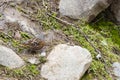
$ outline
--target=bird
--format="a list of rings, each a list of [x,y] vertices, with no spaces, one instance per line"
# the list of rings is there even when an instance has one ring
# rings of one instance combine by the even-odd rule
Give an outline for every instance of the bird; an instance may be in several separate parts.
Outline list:
[[[28,49],[28,51],[33,52],[35,52],[42,49],[45,45],[45,42],[42,40],[38,38],[34,38],[32,39],[31,39],[22,44],[24,47]]]

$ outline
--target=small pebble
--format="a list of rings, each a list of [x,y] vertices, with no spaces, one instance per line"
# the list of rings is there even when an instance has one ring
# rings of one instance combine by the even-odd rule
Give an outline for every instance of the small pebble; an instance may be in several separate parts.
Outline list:
[[[101,57],[101,54],[98,54],[96,57],[98,60],[101,59],[102,55]]]
[[[33,58],[28,59],[28,62],[32,64],[39,64],[40,62],[37,58],[33,57]]]
[[[44,56],[46,56],[46,52],[44,51],[43,51],[40,56],[46,57]]]

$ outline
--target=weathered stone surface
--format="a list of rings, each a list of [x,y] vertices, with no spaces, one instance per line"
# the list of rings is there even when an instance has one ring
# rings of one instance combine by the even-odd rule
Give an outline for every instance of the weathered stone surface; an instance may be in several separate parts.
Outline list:
[[[29,59],[28,58],[28,62],[32,64],[39,64],[40,62],[38,58],[33,57]]]
[[[113,67],[114,69],[113,70],[114,74],[117,78],[117,80],[120,80],[120,63],[119,62],[115,62],[114,64],[113,62]]]
[[[52,31],[47,31],[43,33],[44,35],[44,40],[47,42],[52,42],[56,37],[54,32]]]
[[[87,22],[89,22],[93,20],[98,14],[109,6],[111,2],[111,0],[61,0],[59,4],[59,8],[61,15],[67,16],[72,18],[75,19],[81,19]]]
[[[19,4],[23,2],[24,0],[0,0],[0,3],[9,2],[13,2],[14,1],[14,3],[19,3]]]
[[[19,24],[22,31],[28,32],[28,33],[32,34],[37,37],[40,33],[40,26],[34,22],[25,17],[24,18],[18,10],[11,7],[8,7],[10,8],[6,8],[3,12],[4,16],[4,20],[5,18],[6,22],[13,23],[15,22]]]
[[[48,60],[48,62],[47,62],[43,65],[41,69],[41,73],[42,77],[43,77],[49,80],[78,80],[82,77],[85,72],[89,67],[92,60],[92,58],[90,52],[86,49],[82,48],[79,46],[71,46],[64,44],[60,44],[56,46],[51,52],[48,56],[47,58]]]
[[[120,25],[120,0],[114,0],[110,8],[111,13],[110,11],[111,14],[112,12],[113,19],[111,19],[115,21],[114,22]],[[110,15],[110,17],[111,17],[111,16]]]
[[[12,50],[6,47],[0,45],[0,64],[7,67],[12,68],[16,68],[20,67],[24,65],[24,61]]]
[[[4,20],[0,20],[0,31],[2,31],[6,28],[3,28],[7,25],[5,25],[5,21]]]
[[[44,51],[42,52],[41,52],[40,56],[44,57],[48,54]]]
[[[1,77],[0,75],[0,80],[19,80],[15,78],[9,78],[11,77],[7,78],[9,77]]]

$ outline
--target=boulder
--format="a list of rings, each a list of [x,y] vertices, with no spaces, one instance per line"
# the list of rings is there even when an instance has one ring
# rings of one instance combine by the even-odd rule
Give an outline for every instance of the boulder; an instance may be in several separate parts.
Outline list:
[[[118,78],[115,80],[120,80],[120,63],[118,62],[114,62],[113,65],[113,69],[114,75]]]
[[[114,0],[110,7],[110,12],[108,13],[111,13],[111,16],[108,17],[111,18],[115,23],[120,25],[120,0]]]
[[[90,53],[87,49],[83,48],[82,48],[79,46],[70,46],[66,44],[60,44],[56,46],[50,53],[47,58],[48,61],[42,66],[41,71],[41,76],[49,80],[80,80],[80,79],[89,67],[92,61],[92,58]]]
[[[32,64],[36,64],[36,65],[40,63],[39,59],[34,57],[33,57],[29,59],[28,58],[28,62]]]
[[[11,49],[4,46],[1,46],[0,44],[0,65],[2,65],[8,67],[12,69],[13,68],[18,68],[24,65],[24,61]]]
[[[79,19],[83,21],[89,22],[93,20],[98,14],[109,6],[112,0],[60,0],[59,6],[59,10],[61,14],[61,15],[70,17],[71,18],[75,19]]]
[[[27,32],[34,35],[36,37],[40,34],[40,30],[41,26],[40,26],[36,23],[32,21],[27,18],[22,16],[22,14],[16,9],[12,7],[8,7],[10,8],[5,8],[3,12],[4,18],[6,22],[11,23],[17,23],[20,25],[18,26],[22,31]]]

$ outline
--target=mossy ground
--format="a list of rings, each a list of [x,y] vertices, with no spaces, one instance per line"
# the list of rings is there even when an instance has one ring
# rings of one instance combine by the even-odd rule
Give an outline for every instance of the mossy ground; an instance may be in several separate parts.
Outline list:
[[[93,60],[91,65],[89,69],[86,73],[85,76],[83,76],[82,80],[92,80],[96,78],[96,79],[101,80],[113,80],[111,69],[112,63],[118,61],[119,63],[120,59],[119,54],[114,53],[113,50],[114,46],[118,50],[120,51],[120,36],[118,26],[114,25],[113,23],[108,21],[102,20],[93,25],[94,24],[83,24],[85,25],[77,24],[80,25],[80,29],[88,36],[92,44],[94,44],[96,48],[100,50],[102,54],[102,58],[106,61],[100,60],[99,61],[96,57],[98,53],[94,50],[94,49],[86,40],[82,34],[79,33],[77,29],[72,26],[66,26],[62,24],[59,23],[56,19],[48,17],[50,18],[46,19],[50,21],[50,24],[44,24],[45,31],[47,29],[51,29],[51,25],[52,26],[57,30],[60,30],[65,34],[69,36],[75,41],[78,41],[76,42],[80,44],[76,44],[88,49],[91,52]]]
[[[66,25],[61,23],[57,20],[54,18],[47,15],[47,12],[50,12],[43,7],[46,6],[50,7],[49,6],[49,2],[45,1],[44,4],[42,2],[40,3],[39,0],[38,0],[39,4],[40,4],[44,5],[42,6],[41,7],[36,9],[34,4],[33,6],[36,10],[35,13],[32,14],[32,16],[28,14],[30,17],[40,23],[43,27],[43,31],[50,30],[58,30],[65,34],[65,35],[73,40],[73,44],[74,43],[88,49],[91,53],[93,59],[92,63],[90,67],[81,80],[91,80],[95,79],[102,80],[113,80],[111,69],[112,63],[116,61],[120,62],[120,33],[119,26],[117,26],[111,22],[105,19],[103,19],[98,22],[94,24],[80,24],[79,21],[75,21],[74,23],[79,26],[79,30],[80,29],[87,35],[91,42],[96,48],[100,50],[102,58],[103,59],[98,60],[96,57],[98,53],[96,52],[92,46],[88,43],[84,37],[75,27]],[[30,76],[34,77],[39,76],[40,72],[39,71],[40,65],[36,65],[26,64],[28,65],[22,68],[23,69],[18,69],[12,70],[1,67],[0,70],[0,71],[5,70],[7,71],[6,74],[8,76],[19,78],[23,80],[23,77]],[[20,47],[21,45],[21,41],[18,41],[8,36],[11,36],[11,34],[8,34],[6,35],[2,33],[0,35],[0,39],[4,41],[4,43],[11,43],[11,46],[18,52],[22,50],[24,48]],[[31,38],[27,33],[23,32],[21,32],[22,37],[22,41],[26,40]],[[24,10],[22,6],[19,6],[19,11],[24,13],[27,14],[27,12],[26,11],[22,11]],[[57,16],[57,12],[55,12],[50,14],[54,15],[52,16]],[[40,61],[41,59],[44,63],[44,58],[40,58]],[[48,10],[52,10],[51,8]],[[35,2],[33,0],[31,1]]]

